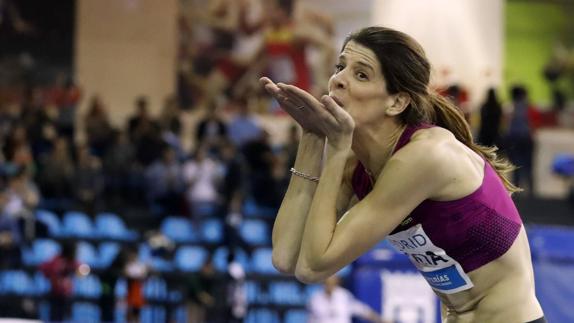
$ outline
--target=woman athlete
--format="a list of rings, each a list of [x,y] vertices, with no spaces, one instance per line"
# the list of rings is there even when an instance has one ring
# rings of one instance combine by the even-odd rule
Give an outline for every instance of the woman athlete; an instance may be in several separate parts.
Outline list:
[[[263,86],[303,129],[292,176],[273,228],[273,264],[279,271],[295,275],[301,282],[312,283],[325,279],[356,259],[383,239],[388,239],[395,248],[406,254],[441,299],[444,322],[472,322],[505,323],[545,322],[542,309],[535,295],[532,265],[527,237],[520,217],[509,194],[518,190],[504,175],[513,169],[511,164],[496,155],[496,148],[475,145],[468,125],[456,107],[429,89],[430,65],[420,45],[405,33],[382,27],[368,27],[350,35],[345,42],[333,75],[328,84],[329,93],[318,100],[308,93],[294,86],[273,82],[267,78],[260,79]]]

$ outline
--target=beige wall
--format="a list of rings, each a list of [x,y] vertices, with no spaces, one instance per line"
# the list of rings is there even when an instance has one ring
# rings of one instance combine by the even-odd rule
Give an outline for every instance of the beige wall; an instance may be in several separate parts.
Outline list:
[[[134,99],[143,93],[149,97],[151,110],[155,114],[160,108],[165,97],[175,92],[175,68],[177,33],[177,0],[79,0],[77,8],[77,24],[75,56],[76,78],[84,93],[79,119],[83,116],[90,97],[95,94],[100,96],[108,108],[112,121],[116,124],[123,124],[126,116],[132,113]]]

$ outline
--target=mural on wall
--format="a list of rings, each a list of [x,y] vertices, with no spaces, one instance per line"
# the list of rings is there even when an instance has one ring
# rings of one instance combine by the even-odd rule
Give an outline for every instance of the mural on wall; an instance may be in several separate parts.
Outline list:
[[[266,100],[262,100],[262,91],[257,81],[261,76],[266,75],[276,81],[291,83],[317,94],[323,93],[334,64],[335,52],[333,44],[334,27],[331,17],[305,6],[303,1],[286,0],[276,1],[248,0],[180,0],[181,14],[179,19],[178,82],[178,104],[185,109],[219,106],[224,102],[228,105],[248,105],[251,109],[260,112],[280,112]]]

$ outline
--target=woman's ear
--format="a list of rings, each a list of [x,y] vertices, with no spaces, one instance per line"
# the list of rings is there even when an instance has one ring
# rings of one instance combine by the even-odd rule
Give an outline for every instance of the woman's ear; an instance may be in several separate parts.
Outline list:
[[[390,107],[387,108],[386,113],[387,115],[391,116],[395,116],[401,113],[407,108],[410,103],[411,100],[409,95],[405,92],[401,92],[394,95],[393,96],[391,100],[392,103]]]

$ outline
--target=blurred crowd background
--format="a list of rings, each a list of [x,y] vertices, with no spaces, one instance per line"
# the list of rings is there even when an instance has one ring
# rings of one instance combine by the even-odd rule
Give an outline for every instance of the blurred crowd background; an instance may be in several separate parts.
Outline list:
[[[344,35],[368,23],[389,24],[399,29],[420,15],[420,1],[259,0],[125,0],[119,1],[71,0],[49,1],[25,0],[0,0],[0,317],[16,317],[48,321],[123,322],[304,322],[313,312],[309,301],[323,286],[305,286],[279,274],[272,268],[270,242],[272,222],[285,190],[298,145],[299,130],[257,83],[260,76],[296,85],[318,96],[324,92]],[[469,48],[442,53],[431,46],[429,57],[436,58],[433,88],[456,103],[467,118],[479,143],[496,146],[519,167],[512,179],[525,190],[515,197],[526,224],[570,227],[574,222],[574,86],[574,3],[567,1],[488,0],[482,2],[489,20],[478,20],[476,33],[486,38]],[[473,1],[436,0],[432,5],[437,9],[474,7]],[[465,34],[451,28],[446,32],[434,30],[438,42],[458,44],[455,38]],[[344,285],[353,291],[354,272],[352,265],[340,273]],[[433,21],[444,20],[439,11],[426,13],[427,28],[433,31]],[[565,246],[574,244],[574,233],[564,236]],[[480,66],[474,70],[460,70],[460,65]],[[463,64],[447,63],[454,54]],[[423,46],[433,40],[421,34]],[[421,29],[406,30],[416,38]],[[561,314],[574,319],[571,309]]]

